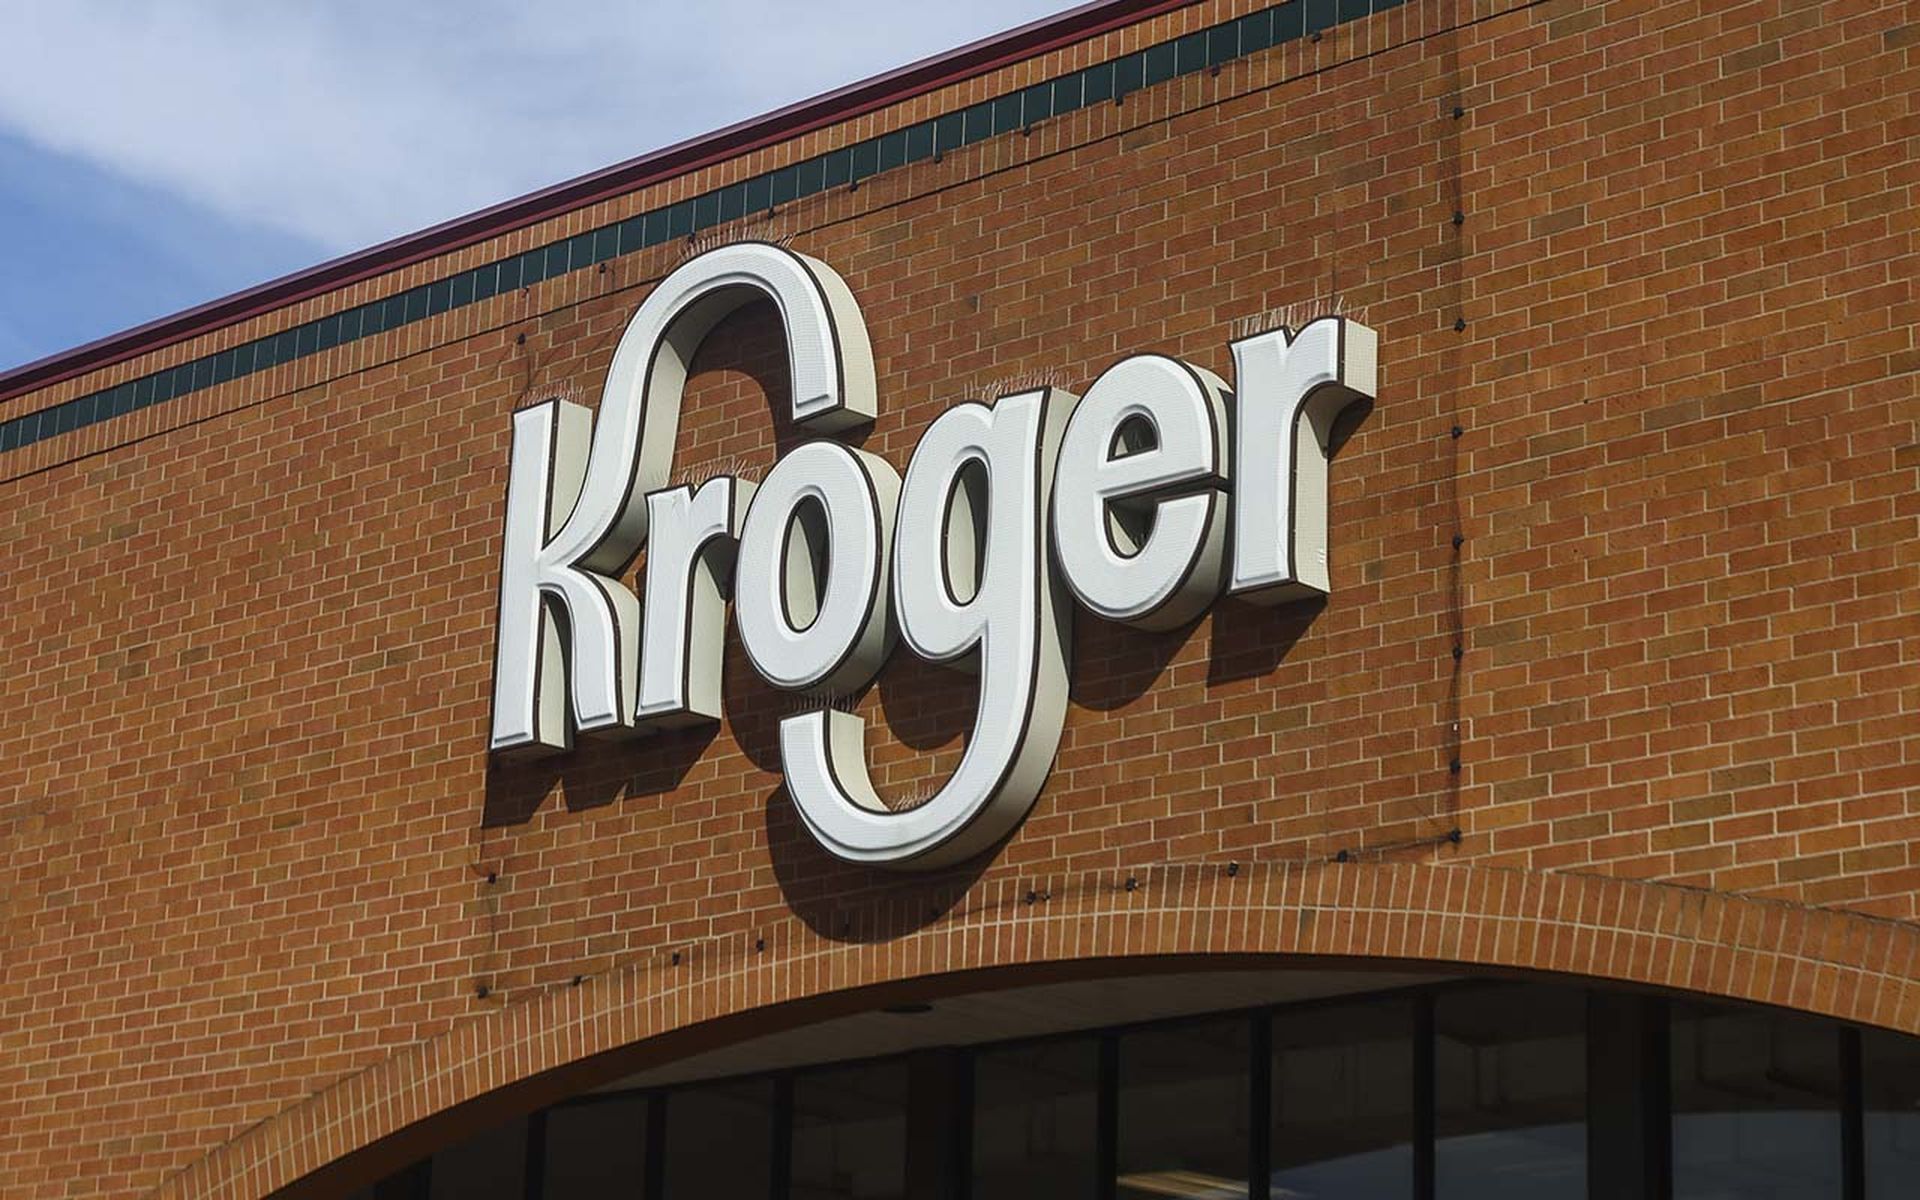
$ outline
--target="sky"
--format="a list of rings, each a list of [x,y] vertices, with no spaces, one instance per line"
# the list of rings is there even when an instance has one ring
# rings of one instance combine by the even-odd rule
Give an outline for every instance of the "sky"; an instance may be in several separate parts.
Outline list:
[[[0,104],[0,371],[573,177],[1073,6],[1071,0],[968,0],[967,4],[882,0],[462,0],[332,0],[326,4],[249,0],[0,0],[0,27],[8,31]]]

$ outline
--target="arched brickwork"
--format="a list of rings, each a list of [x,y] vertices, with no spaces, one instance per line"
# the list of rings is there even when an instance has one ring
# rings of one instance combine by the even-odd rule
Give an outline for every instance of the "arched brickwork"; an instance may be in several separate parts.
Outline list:
[[[1174,865],[1132,873],[986,885],[949,919],[887,941],[848,940],[726,941],[647,961],[499,1007],[346,1079],[245,1132],[153,1192],[166,1200],[228,1200],[265,1196],[302,1179],[334,1193],[464,1131],[685,1053],[876,1003],[876,992],[994,968],[1023,968],[1026,975],[1070,965],[1174,957],[1244,964],[1248,956],[1283,956],[1403,965],[1410,961],[1502,970],[1546,971],[1789,1007],[1806,1012],[1920,1035],[1919,928],[1852,914],[1641,881],[1424,864],[1366,862],[1322,865]],[[312,1173],[353,1156],[347,1172]]]

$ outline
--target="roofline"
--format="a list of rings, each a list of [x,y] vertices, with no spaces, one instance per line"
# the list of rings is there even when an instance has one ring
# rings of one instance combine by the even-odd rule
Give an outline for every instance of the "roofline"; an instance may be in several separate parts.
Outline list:
[[[951,84],[1197,2],[1193,0],[1092,0],[1092,2],[541,190],[368,248],[0,373],[1,402],[428,259],[434,258],[603,200],[681,175],[933,91]]]

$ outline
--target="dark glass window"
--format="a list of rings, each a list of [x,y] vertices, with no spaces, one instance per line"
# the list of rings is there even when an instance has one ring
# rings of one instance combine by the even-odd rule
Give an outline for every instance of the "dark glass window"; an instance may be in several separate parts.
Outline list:
[[[1308,0],[1291,0],[1272,10],[1272,44],[1278,44],[1305,36],[1305,6]]]
[[[1016,93],[998,98],[993,103],[993,133],[999,134],[1013,131],[1020,128],[1022,123],[1022,96]]]
[[[1207,62],[1207,32],[1203,30],[1181,37],[1175,44],[1175,74],[1187,74],[1200,70]]]
[[[979,141],[993,135],[993,120],[994,106],[992,101],[985,101],[969,107],[963,112],[965,141],[970,143]]]
[[[749,212],[757,212],[770,207],[772,200],[772,176],[762,174],[744,182],[745,209]]]
[[[617,227],[616,254],[627,254],[635,252],[649,244],[646,239],[646,215],[637,215],[621,221]]]
[[[910,162],[922,161],[932,156],[934,144],[934,122],[927,121],[913,125],[906,130],[906,160]]]
[[[979,1052],[975,1060],[972,1147],[972,1196],[977,1200],[1085,1200],[1096,1195],[1099,1053],[1098,1040],[1082,1038]]]
[[[1083,73],[1075,73],[1056,80],[1052,85],[1051,102],[1051,110],[1056,115],[1071,112],[1081,107],[1085,80]]]
[[[642,1095],[620,1095],[557,1106],[547,1111],[545,1122],[544,1187],[541,1200],[643,1200],[646,1177],[648,1099]]]
[[[1866,1195],[1870,1198],[1920,1196],[1920,1040],[1876,1031],[1861,1034]]]
[[[1250,1021],[1242,1017],[1127,1033],[1120,1040],[1116,1171],[1118,1200],[1137,1200],[1170,1195],[1246,1195],[1251,1124]]]
[[[904,1200],[907,1127],[907,1066],[903,1060],[798,1076],[793,1080],[790,1200]]]
[[[715,1197],[743,1200],[769,1196],[772,1182],[774,1118],[774,1091],[772,1081],[765,1078],[672,1092],[665,1099],[664,1200],[710,1200]]]
[[[821,156],[798,163],[796,197],[813,195],[825,188],[825,157]]]
[[[525,1171],[526,1119],[522,1118],[433,1155],[430,1175],[429,1200],[523,1200],[526,1189]]]
[[[958,147],[964,143],[965,119],[964,111],[941,115],[936,122],[935,148],[937,152],[944,152]]]
[[[800,171],[798,166],[789,166],[776,172],[771,176],[770,191],[770,203],[777,205],[791,201],[799,195],[799,181]]]
[[[1275,1197],[1326,1198],[1365,1197],[1369,1200],[1405,1200],[1413,1195],[1414,1080],[1413,1005],[1405,999],[1281,1011],[1272,1022],[1272,1193]]]
[[[1216,26],[1208,33],[1207,48],[1207,61],[1209,65],[1220,65],[1232,60],[1240,55],[1239,38],[1241,27],[1237,21],[1220,26]]]
[[[1840,1195],[1842,1163],[1837,1026],[1775,1013],[1676,1004],[1670,1037],[1674,1199],[1693,1200],[1737,1196],[1745,1200],[1816,1200]]]
[[[1435,1000],[1435,1191],[1442,1200],[1473,1197],[1497,1200],[1550,1195],[1565,1200],[1586,1195],[1586,995],[1581,989],[1517,985],[1440,991]]]
[[[1145,85],[1151,86],[1170,79],[1174,76],[1176,67],[1176,55],[1175,46],[1169,42],[1147,48],[1143,53],[1145,68]]]
[[[1027,88],[1022,94],[1022,120],[1028,126],[1052,116],[1054,111],[1052,103],[1052,84],[1038,84]]]

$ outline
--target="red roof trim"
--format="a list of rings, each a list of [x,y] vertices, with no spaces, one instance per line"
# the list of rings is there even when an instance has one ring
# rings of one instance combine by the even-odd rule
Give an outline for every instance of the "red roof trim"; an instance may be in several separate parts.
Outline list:
[[[106,338],[0,373],[0,402],[500,235],[600,201],[698,169],[1185,6],[1196,0],[1096,0],[1068,11],[621,163],[502,204],[360,251]]]

